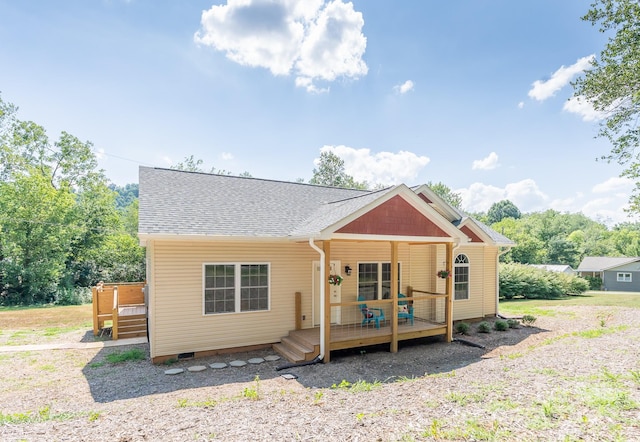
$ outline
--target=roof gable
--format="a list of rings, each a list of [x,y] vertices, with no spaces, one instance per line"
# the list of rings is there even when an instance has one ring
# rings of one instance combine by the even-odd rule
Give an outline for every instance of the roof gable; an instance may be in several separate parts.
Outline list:
[[[472,230],[469,226],[465,225],[459,228],[462,232],[470,238],[470,242],[475,243],[483,243],[486,242],[482,239],[474,232]]]
[[[383,203],[373,208],[364,214],[335,231],[337,233],[380,235],[414,236],[437,237],[449,237],[449,235],[435,223],[420,212],[399,195],[396,195]]]

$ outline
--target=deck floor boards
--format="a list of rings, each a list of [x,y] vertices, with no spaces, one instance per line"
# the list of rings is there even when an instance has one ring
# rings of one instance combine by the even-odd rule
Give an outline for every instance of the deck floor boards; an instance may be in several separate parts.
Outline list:
[[[388,321],[377,330],[373,324],[363,326],[359,323],[346,325],[331,325],[331,343],[337,343],[363,339],[376,338],[391,336],[391,327]],[[400,322],[398,326],[398,339],[401,340],[414,338],[416,334],[425,333],[441,329],[446,328],[445,324],[434,323],[416,318],[412,326],[408,321],[406,323]],[[294,332],[305,339],[304,340],[314,345],[320,345],[320,327],[298,330]]]

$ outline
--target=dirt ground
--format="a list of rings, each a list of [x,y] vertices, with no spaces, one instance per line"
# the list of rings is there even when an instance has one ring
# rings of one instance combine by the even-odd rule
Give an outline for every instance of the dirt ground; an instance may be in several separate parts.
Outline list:
[[[169,366],[149,363],[147,344],[116,348],[0,352],[0,441],[34,441],[255,440],[333,440],[340,441],[487,440],[640,441],[640,315],[638,310],[612,307],[558,307],[550,309],[551,315],[539,317],[533,326],[483,334],[473,329],[465,339],[483,345],[486,349],[432,339],[402,344],[398,353],[388,353],[388,346],[333,352],[331,363],[276,370],[284,360],[213,370],[208,364],[273,355],[270,350],[181,361]],[[148,356],[143,360],[114,363],[107,361],[108,354],[125,352],[135,347]],[[67,340],[88,340],[77,331],[64,335]],[[208,367],[202,372],[189,372],[187,368],[198,364]],[[184,373],[168,376],[165,370],[184,367]],[[296,379],[286,380],[281,374],[291,374]]]

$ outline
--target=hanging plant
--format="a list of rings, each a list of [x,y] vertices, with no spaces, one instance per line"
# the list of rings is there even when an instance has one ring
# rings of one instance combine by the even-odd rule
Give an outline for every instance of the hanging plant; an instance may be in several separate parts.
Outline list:
[[[341,285],[343,278],[339,275],[329,275],[329,284],[334,285]]]
[[[437,276],[443,279],[445,279],[451,276],[451,272],[448,270],[441,270],[437,272]]]

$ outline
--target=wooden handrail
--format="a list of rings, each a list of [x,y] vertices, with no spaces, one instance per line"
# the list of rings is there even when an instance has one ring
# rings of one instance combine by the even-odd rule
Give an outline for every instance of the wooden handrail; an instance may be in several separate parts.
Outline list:
[[[118,337],[118,287],[114,285],[113,290],[113,300],[112,323],[112,339],[117,341]]]

